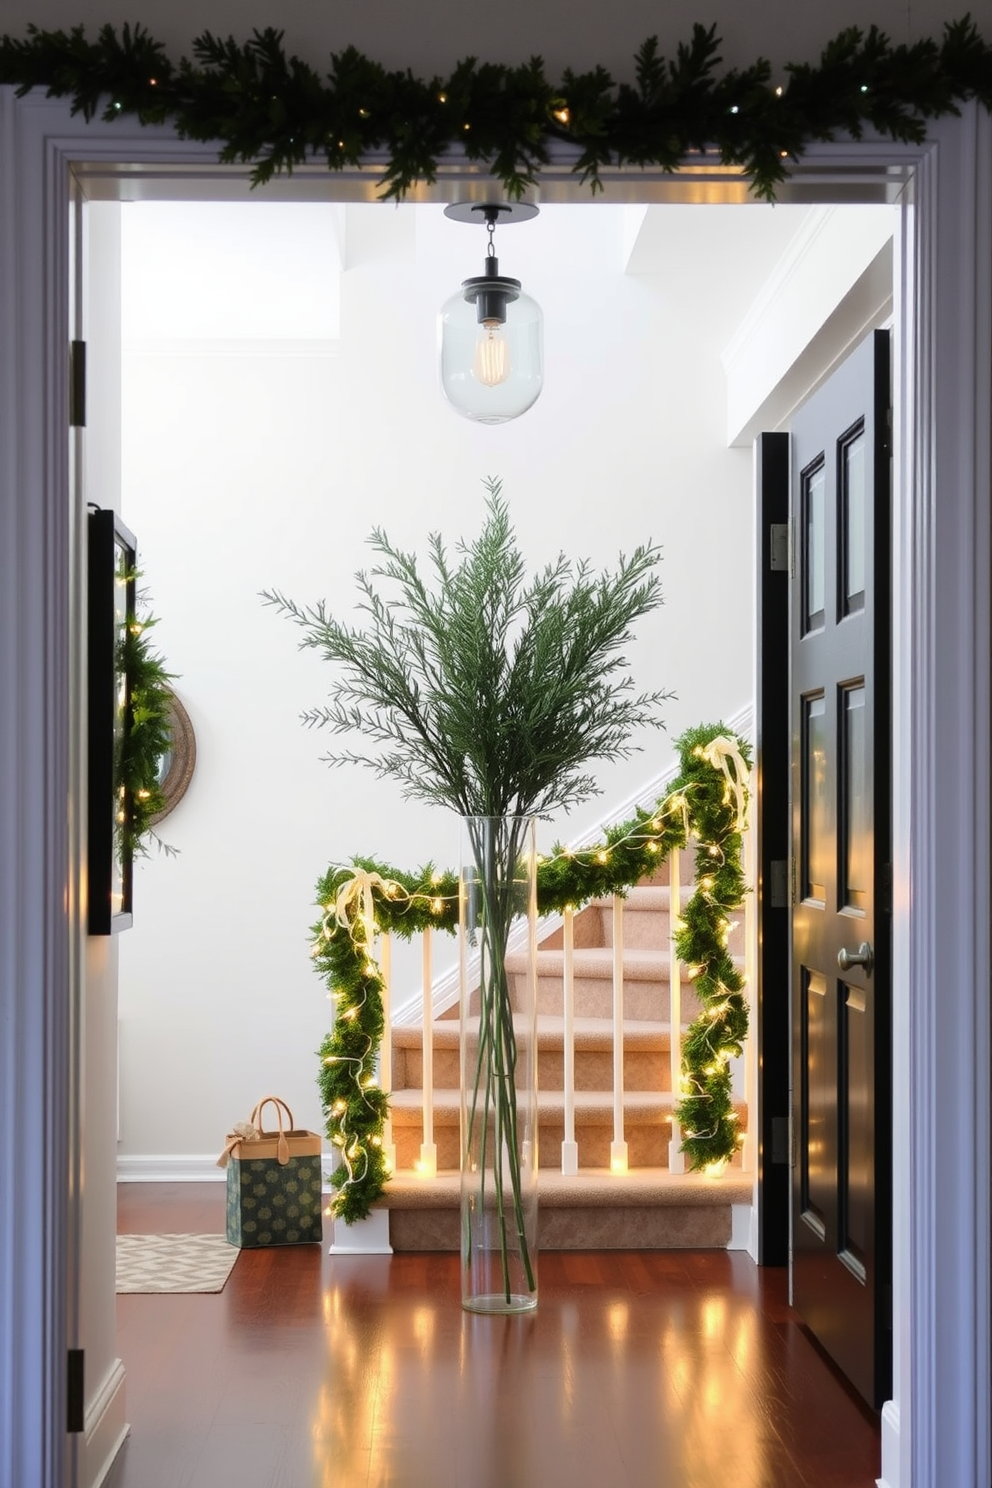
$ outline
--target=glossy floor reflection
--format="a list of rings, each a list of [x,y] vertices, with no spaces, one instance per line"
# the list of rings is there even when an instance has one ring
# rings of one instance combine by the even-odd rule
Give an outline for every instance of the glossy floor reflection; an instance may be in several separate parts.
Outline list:
[[[758,1270],[744,1255],[710,1252],[544,1254],[541,1258],[540,1305],[536,1313],[509,1318],[471,1316],[460,1309],[455,1256],[333,1257],[308,1246],[243,1253],[220,1296],[119,1297],[119,1350],[125,1364],[131,1436],[108,1481],[109,1488],[541,1488],[871,1488],[878,1470],[878,1427],[808,1341],[786,1304],[784,1272]],[[122,1187],[121,1229],[168,1230],[221,1228],[209,1209],[221,1196],[159,1191]]]

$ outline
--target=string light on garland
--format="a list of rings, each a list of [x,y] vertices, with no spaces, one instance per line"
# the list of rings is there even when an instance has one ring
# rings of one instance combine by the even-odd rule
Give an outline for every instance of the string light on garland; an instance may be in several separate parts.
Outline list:
[[[680,772],[669,794],[653,808],[607,830],[605,843],[578,850],[557,845],[537,866],[538,912],[570,912],[592,899],[622,893],[656,870],[659,859],[696,836],[696,892],[686,903],[674,928],[674,944],[704,1008],[685,1034],[680,1096],[674,1111],[683,1132],[683,1149],[693,1170],[729,1163],[741,1142],[733,1107],[731,1059],[741,1053],[749,1022],[743,979],[727,949],[727,932],[746,891],[741,852],[751,759],[748,745],[718,724],[690,730],[679,740]],[[332,1213],[349,1223],[366,1217],[381,1193],[391,1171],[382,1143],[389,1096],[376,1082],[376,1062],[383,1031],[382,982],[372,950],[377,933],[394,933],[408,939],[429,929],[455,934],[458,920],[458,878],[429,864],[411,874],[366,858],[355,858],[350,866],[333,866],[316,887],[322,917],[313,928],[313,956],[338,1006],[334,1024],[321,1046],[319,1083],[330,1139],[348,1158],[332,1175]],[[714,874],[712,847],[721,861]]]
[[[416,184],[436,181],[440,159],[453,144],[488,170],[514,202],[535,184],[556,140],[579,147],[574,172],[595,191],[605,167],[654,167],[673,172],[704,147],[747,178],[756,197],[771,200],[787,174],[786,160],[800,158],[809,143],[868,131],[891,140],[922,143],[930,120],[954,113],[971,98],[992,110],[992,48],[969,15],[945,24],[940,36],[895,45],[878,27],[848,27],[825,44],[818,61],[787,64],[787,85],[774,84],[766,59],[719,74],[721,40],[714,26],[696,25],[668,58],[651,36],[634,55],[634,80],[617,82],[603,66],[553,85],[539,56],[516,67],[464,58],[447,79],[418,80],[409,69],[390,72],[352,47],[332,55],[327,76],[283,48],[283,32],[273,28],[258,30],[244,44],[204,32],[191,43],[192,56],[176,64],[143,25],[101,26],[91,41],[81,25],[65,31],[28,26],[26,36],[0,38],[0,83],[70,99],[73,111],[109,121],[132,115],[143,125],[172,124],[181,137],[219,144],[222,163],[249,163],[256,186],[321,156],[332,171],[361,166],[373,152],[384,152],[383,195],[401,200]]]

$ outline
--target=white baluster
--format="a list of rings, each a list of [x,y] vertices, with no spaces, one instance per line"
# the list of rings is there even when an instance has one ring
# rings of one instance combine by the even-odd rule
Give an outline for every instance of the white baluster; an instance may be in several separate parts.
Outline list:
[[[561,1145],[561,1171],[564,1176],[575,1176],[578,1171],[578,1150],[575,1135],[574,1031],[574,909],[569,905],[564,911],[563,938],[563,996],[564,1138]]]
[[[623,1046],[624,1022],[623,944],[623,900],[614,894],[613,901],[613,1045],[614,1133],[611,1145],[611,1171],[620,1174],[628,1171],[628,1149],[624,1134],[624,1113],[623,1109],[624,1091]]]
[[[672,1099],[677,1102],[681,1089],[681,1029],[682,1019],[681,996],[681,967],[675,948],[674,937],[681,904],[680,867],[680,850],[674,847],[669,854],[670,898],[670,937],[669,946],[670,968],[670,1060]],[[673,1114],[671,1122],[671,1138],[669,1146],[669,1171],[674,1174],[685,1173],[685,1154],[680,1150],[682,1138],[680,1124]]]
[[[384,1030],[379,1059],[379,1077],[381,1087],[387,1094],[391,1093],[393,1080],[392,1063],[391,984],[391,936],[388,932],[381,935],[379,961],[383,985],[382,996]],[[386,1114],[383,1130],[383,1151],[388,1171],[392,1172],[397,1164],[391,1114]]]
[[[756,834],[749,828],[744,834],[744,856],[745,882],[750,891],[744,898],[745,995],[751,1004],[757,951],[757,922],[755,910],[757,868],[756,859]],[[756,1119],[758,1078],[757,1061],[757,1044],[752,1027],[744,1047],[744,1094],[747,1116],[747,1124],[742,1145],[742,1171],[753,1172],[756,1166],[756,1140],[754,1125]],[[750,1014],[752,1025],[755,1011],[752,1003]]]
[[[433,1120],[433,1028],[431,931],[429,927],[423,932],[422,947],[423,1029],[422,1042],[423,1139],[416,1168],[423,1177],[435,1177],[437,1172],[437,1149],[434,1141]]]

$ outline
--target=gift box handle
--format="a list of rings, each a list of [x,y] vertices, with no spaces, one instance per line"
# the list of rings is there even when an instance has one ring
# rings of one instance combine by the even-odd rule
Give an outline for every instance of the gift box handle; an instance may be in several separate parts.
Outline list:
[[[279,1098],[271,1095],[265,1097],[256,1105],[251,1114],[251,1123],[258,1128],[262,1135],[275,1136],[275,1132],[265,1132],[262,1123],[262,1111],[266,1105],[271,1104],[275,1106],[278,1128],[277,1159],[280,1165],[286,1165],[289,1160],[289,1149],[283,1123],[283,1111],[288,1119],[288,1131],[294,1130],[294,1117],[288,1105]]]

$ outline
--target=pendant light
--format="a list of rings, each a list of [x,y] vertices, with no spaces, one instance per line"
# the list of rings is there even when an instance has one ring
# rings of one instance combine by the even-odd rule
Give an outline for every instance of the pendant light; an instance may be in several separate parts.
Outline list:
[[[528,220],[537,215],[538,207],[527,203],[464,203],[450,204],[444,214],[456,221],[484,224],[488,231],[488,246],[482,275],[464,280],[460,290],[442,306],[439,315],[440,378],[444,394],[458,412],[475,421],[494,424],[510,421],[528,410],[540,394],[543,381],[543,317],[539,305],[523,291],[519,280],[500,274],[494,243],[495,226]]]

